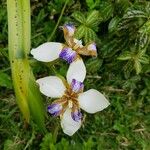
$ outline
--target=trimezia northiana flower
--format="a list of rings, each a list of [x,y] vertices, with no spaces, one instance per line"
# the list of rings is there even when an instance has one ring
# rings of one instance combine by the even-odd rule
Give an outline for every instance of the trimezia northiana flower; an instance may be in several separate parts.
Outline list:
[[[37,80],[37,82],[39,85],[41,93],[42,93],[47,96],[53,98],[57,98],[52,104],[48,106],[48,112],[53,116],[60,116],[61,120],[61,126],[63,130],[64,133],[70,136],[72,136],[81,126],[82,114],[80,109],[82,109],[89,113],[95,113],[102,110],[107,107],[108,107],[109,103],[107,99],[98,91],[94,89],[91,89],[85,92],[83,92],[84,85],[82,81],[84,80],[82,74],[83,73],[77,74],[76,75],[76,70],[72,70],[72,74],[71,74],[67,77],[67,81],[65,81],[60,78],[56,76],[50,76],[42,78]]]
[[[31,54],[32,54],[34,58],[40,61],[47,62],[53,61],[58,58],[61,58],[65,60],[69,63],[71,63],[80,57],[79,55],[95,56],[97,55],[96,44],[93,42],[91,42],[84,46],[82,45],[82,41],[75,38],[74,37],[75,30],[75,26],[71,24],[65,24],[62,28],[64,33],[64,37],[66,41],[66,43],[64,44],[56,42],[47,42],[43,44],[38,47],[31,50]]]

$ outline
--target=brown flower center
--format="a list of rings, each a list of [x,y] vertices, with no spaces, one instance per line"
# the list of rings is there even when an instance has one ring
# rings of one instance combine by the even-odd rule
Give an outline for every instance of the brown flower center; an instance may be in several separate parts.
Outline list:
[[[78,103],[77,97],[78,99],[78,94],[74,92],[73,92],[71,88],[70,88],[66,90],[65,93],[61,99],[65,100],[68,107],[69,107],[73,109],[78,108],[79,104]]]

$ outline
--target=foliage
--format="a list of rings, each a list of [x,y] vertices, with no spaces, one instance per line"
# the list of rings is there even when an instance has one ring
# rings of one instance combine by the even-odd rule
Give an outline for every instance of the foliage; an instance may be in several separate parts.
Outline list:
[[[27,56],[30,50],[30,30],[31,32],[30,25],[30,1],[24,0],[18,0],[14,1],[10,0],[7,0],[8,23],[8,30],[9,54],[9,58],[11,66],[11,70],[12,74],[13,84],[18,105],[21,111],[26,122],[29,123],[31,118],[34,120],[41,130],[42,131],[46,130],[45,129],[44,120],[45,115],[45,111],[43,106],[42,99],[39,92],[37,87],[35,81],[33,74],[29,65],[29,60],[28,62]]]
[[[101,112],[94,115],[84,114],[85,121],[79,131],[72,137],[65,136],[60,128],[58,119],[47,116],[46,120],[46,127],[48,132],[43,136],[33,121],[28,128],[24,123],[23,119],[20,114],[12,88],[9,60],[8,57],[7,33],[6,2],[2,0],[0,7],[0,26],[1,30],[0,37],[0,105],[1,112],[0,117],[1,122],[0,127],[0,149],[19,149],[17,150],[27,149],[31,150],[36,149],[46,150],[55,149],[69,149],[73,150],[80,149],[94,149],[103,150],[107,149],[114,150],[118,149],[125,150],[129,149],[148,150],[150,146],[150,119],[149,115],[150,111],[150,28],[150,2],[147,0],[96,0],[89,0],[79,1],[69,0],[66,8],[59,25],[69,22],[74,23],[77,28],[77,37],[82,39],[85,43],[89,41],[96,40],[98,51],[98,58],[84,58],[87,69],[87,77],[85,81],[85,90],[91,88],[95,88],[105,94],[109,99],[111,104],[109,108]],[[56,0],[49,1],[31,0],[32,30],[32,47],[36,47],[42,43],[48,40],[56,25],[62,9],[65,3],[65,0],[60,1]],[[32,59],[31,55],[28,56],[36,78],[57,73],[65,76],[68,66],[62,61],[56,61],[51,64],[38,62]],[[57,28],[57,31],[53,38],[53,41],[64,42],[62,31]],[[51,100],[45,99],[45,108]]]
[[[86,18],[85,15],[81,12],[77,12],[77,11],[72,14],[73,18],[79,22],[80,24],[80,25],[77,29],[76,33],[76,37],[80,39],[80,38],[84,38],[84,42],[86,43],[92,41],[96,41],[97,37],[96,33],[94,32],[97,30],[98,26],[102,19],[98,11],[95,10],[93,11],[89,13],[88,14]]]

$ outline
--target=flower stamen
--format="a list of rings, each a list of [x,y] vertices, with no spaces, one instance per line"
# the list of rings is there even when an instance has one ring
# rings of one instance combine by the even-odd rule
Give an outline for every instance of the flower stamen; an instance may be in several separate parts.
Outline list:
[[[81,114],[79,110],[80,109],[79,107],[79,103],[77,99],[78,99],[78,93],[80,93],[83,89],[84,86],[82,82],[76,81],[78,80],[73,79],[71,85],[69,86],[68,84],[68,90],[67,88],[64,94],[59,100],[55,100],[48,108],[48,112],[54,116],[62,115],[68,107],[69,108],[72,110],[72,117],[75,121],[79,121],[80,118],[81,120]]]

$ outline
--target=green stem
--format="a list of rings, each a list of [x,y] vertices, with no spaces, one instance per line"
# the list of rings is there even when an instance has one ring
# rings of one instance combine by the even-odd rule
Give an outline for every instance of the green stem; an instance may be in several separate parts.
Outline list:
[[[53,134],[54,143],[58,142],[57,141],[58,132],[60,128],[60,125],[57,123],[56,122]]]
[[[66,7],[68,2],[68,0],[66,0],[60,15],[58,20],[53,31],[48,39],[48,41],[52,41],[54,35],[58,26],[60,22]]]

